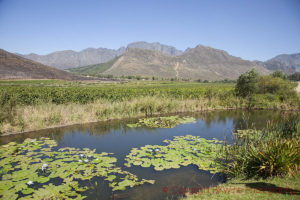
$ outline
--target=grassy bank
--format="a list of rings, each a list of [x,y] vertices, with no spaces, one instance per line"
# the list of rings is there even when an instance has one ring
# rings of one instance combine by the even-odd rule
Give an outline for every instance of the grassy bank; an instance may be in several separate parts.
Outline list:
[[[205,97],[194,99],[182,99],[153,96],[147,96],[145,97],[140,97],[128,100],[118,101],[111,101],[104,99],[99,99],[92,103],[83,104],[77,103],[59,104],[49,103],[45,103],[34,105],[17,106],[11,110],[7,120],[2,122],[0,131],[5,134],[35,130],[59,126],[107,120],[113,119],[128,118],[146,116],[150,116],[156,114],[168,114],[184,112],[191,112],[221,109],[230,109],[249,108],[249,102],[243,98],[231,97],[226,100],[214,97],[210,98]],[[285,110],[298,109],[298,105],[294,105],[289,102],[282,103],[274,101],[273,102],[267,101],[262,97],[257,97],[257,100],[251,104],[251,109],[260,109]]]
[[[284,199],[294,200],[299,199],[300,191],[300,176],[299,174],[294,177],[287,177],[283,178],[279,177],[271,178],[266,180],[262,179],[257,180],[257,179],[246,180],[238,179],[232,180],[224,184],[218,186],[203,190],[196,194],[191,191],[187,194],[184,200],[218,200],[254,200],[262,199],[267,200],[280,200]]]

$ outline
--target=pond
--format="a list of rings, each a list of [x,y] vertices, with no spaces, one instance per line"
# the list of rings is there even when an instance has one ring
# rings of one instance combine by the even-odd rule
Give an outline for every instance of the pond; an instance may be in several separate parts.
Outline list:
[[[209,171],[201,170],[196,165],[190,165],[158,171],[152,167],[143,167],[139,166],[125,167],[125,157],[130,153],[132,148],[140,148],[146,145],[167,145],[164,140],[173,140],[175,136],[184,136],[188,135],[197,136],[210,140],[214,138],[221,140],[226,139],[228,143],[232,143],[233,139],[232,132],[250,127],[254,127],[258,129],[264,128],[269,120],[276,120],[280,119],[282,113],[273,111],[246,111],[239,110],[235,111],[217,111],[197,113],[188,113],[180,114],[181,117],[186,116],[193,117],[196,119],[195,123],[180,124],[172,128],[153,128],[141,127],[131,128],[126,125],[130,123],[136,123],[138,119],[115,120],[111,121],[80,125],[51,129],[16,135],[0,137],[0,144],[3,145],[13,141],[21,144],[26,138],[37,139],[42,137],[46,137],[56,141],[57,143],[56,149],[67,147],[96,149],[96,153],[100,153],[104,152],[113,153],[113,157],[117,158],[116,165],[140,178],[150,180],[155,180],[155,184],[146,183],[136,187],[128,188],[124,191],[113,191],[107,182],[101,178],[91,178],[90,183],[92,182],[93,188],[83,192],[83,195],[88,197],[85,199],[178,199],[189,188],[193,190],[215,186],[220,183],[224,182],[224,176],[219,173],[210,173]]]

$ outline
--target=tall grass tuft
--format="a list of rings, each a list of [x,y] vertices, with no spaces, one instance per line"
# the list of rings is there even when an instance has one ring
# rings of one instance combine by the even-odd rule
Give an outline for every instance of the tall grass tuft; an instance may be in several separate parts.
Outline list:
[[[299,125],[299,116],[292,116],[291,118],[278,124],[270,123],[268,125],[264,130],[255,130],[251,129],[238,131],[234,134],[235,138],[234,144],[225,146],[222,150],[222,155],[227,155],[227,160],[224,165],[224,171],[231,177],[243,177],[247,178],[260,177],[284,176],[287,175],[292,176],[298,172],[300,164]]]

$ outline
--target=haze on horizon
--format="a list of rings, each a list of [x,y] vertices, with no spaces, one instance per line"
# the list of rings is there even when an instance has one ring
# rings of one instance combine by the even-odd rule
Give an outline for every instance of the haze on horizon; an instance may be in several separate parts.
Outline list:
[[[13,52],[25,54],[32,53],[45,54],[61,50],[73,50],[78,51],[90,47],[97,48],[101,47],[115,49],[136,41],[158,42],[176,47],[181,50],[201,44],[228,51],[230,54],[251,60],[266,60],[279,54],[300,52],[300,0],[264,0],[242,1],[236,0],[220,1],[200,1],[192,0],[188,1],[170,0],[161,1],[157,0],[149,1],[129,0],[125,1],[119,0],[104,1],[88,0],[47,0],[43,1],[33,0],[0,0],[0,48]]]

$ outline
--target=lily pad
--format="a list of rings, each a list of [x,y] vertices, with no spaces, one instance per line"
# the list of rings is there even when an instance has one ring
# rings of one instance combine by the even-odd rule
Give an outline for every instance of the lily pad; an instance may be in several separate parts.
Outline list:
[[[49,199],[83,199],[87,197],[81,195],[81,193],[89,189],[85,183],[95,177],[101,177],[108,181],[111,186],[112,190],[121,190],[148,182],[152,184],[151,180],[141,180],[135,175],[116,166],[117,159],[106,152],[100,153],[96,153],[96,149],[92,150],[87,148],[81,149],[72,148],[68,147],[55,150],[56,145],[56,141],[46,138],[42,138],[38,140],[26,139],[23,143],[19,144],[13,142],[6,145],[0,146],[0,198],[3,199]]]
[[[213,173],[217,172],[221,170],[221,165],[216,161],[218,157],[217,153],[219,148],[221,148],[221,142],[215,139],[211,140],[207,140],[198,136],[187,135],[185,136],[175,136],[173,140],[165,140],[166,146],[152,145],[147,145],[138,149],[134,148],[126,157],[125,162],[126,160],[125,166],[129,167],[133,165],[144,167],[148,167],[153,166],[155,171],[161,171],[167,169],[176,168],[180,168],[180,166],[185,166],[193,164],[197,166],[202,170],[207,170]]]
[[[161,117],[147,118],[139,119],[139,122],[135,124],[127,124],[128,127],[141,127],[143,126],[155,128],[172,128],[176,126],[176,125],[189,123],[193,123],[195,122],[195,118],[191,117],[183,117],[175,116],[171,116],[169,117]]]

